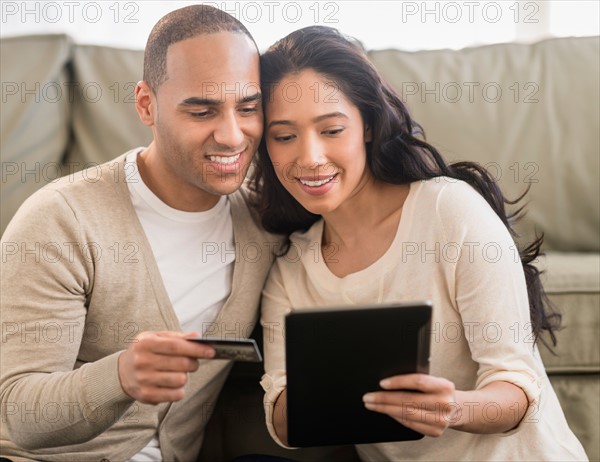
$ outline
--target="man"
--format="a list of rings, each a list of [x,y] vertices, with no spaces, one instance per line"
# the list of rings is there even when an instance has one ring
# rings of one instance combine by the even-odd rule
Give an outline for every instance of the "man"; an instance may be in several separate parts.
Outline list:
[[[258,51],[248,31],[239,21],[219,10],[197,4],[167,14],[151,30],[144,56],[144,79],[136,88],[136,108],[142,122],[153,129],[153,142],[146,148],[135,149],[102,166],[100,181],[90,182],[80,173],[45,187],[26,201],[6,230],[2,240],[45,249],[44,259],[2,255],[2,318],[18,324],[21,331],[3,338],[0,368],[2,417],[0,454],[12,460],[195,460],[202,443],[203,430],[231,365],[229,361],[211,360],[213,349],[186,339],[190,336],[235,337],[247,336],[256,321],[260,293],[271,263],[277,239],[260,230],[246,204],[246,194],[240,188],[262,135],[262,120]],[[61,335],[38,337],[29,333],[52,327],[60,329]],[[245,246],[255,249],[249,259]]]

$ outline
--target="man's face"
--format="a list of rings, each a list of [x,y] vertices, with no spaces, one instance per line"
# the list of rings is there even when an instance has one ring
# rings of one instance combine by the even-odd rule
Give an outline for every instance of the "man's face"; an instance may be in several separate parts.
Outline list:
[[[180,205],[171,200],[166,202],[177,208],[201,210],[216,202],[219,196],[232,193],[239,188],[244,179],[262,134],[263,122],[260,87],[258,52],[248,37],[241,33],[219,32],[178,42],[170,46],[167,53],[167,79],[150,95],[150,108],[154,137],[153,147],[146,162],[150,170],[150,187],[159,193],[166,188],[168,197],[175,195],[184,199],[184,203]]]

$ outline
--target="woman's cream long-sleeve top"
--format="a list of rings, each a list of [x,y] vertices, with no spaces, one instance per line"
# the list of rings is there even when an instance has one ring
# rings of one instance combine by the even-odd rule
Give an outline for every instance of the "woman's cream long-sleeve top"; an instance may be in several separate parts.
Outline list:
[[[569,428],[547,376],[532,337],[526,283],[518,251],[507,229],[481,195],[464,182],[444,177],[412,183],[404,205],[397,233],[388,251],[369,267],[341,278],[330,272],[323,259],[321,248],[323,221],[318,221],[305,233],[292,234],[290,251],[274,264],[263,294],[262,311],[266,372],[261,383],[265,391],[265,408],[269,430],[277,441],[272,424],[272,412],[285,412],[272,406],[286,385],[285,362],[284,315],[295,308],[316,307],[429,300],[433,302],[430,374],[452,380],[458,390],[479,389],[495,381],[510,382],[521,388],[527,396],[530,405],[518,428],[502,434],[473,434],[449,429],[439,438],[426,437],[418,441],[361,445],[356,448],[363,460],[586,460],[586,455],[581,445]],[[486,406],[485,415],[494,420],[501,407],[492,403],[473,403],[471,407],[460,412],[474,412],[478,406]]]

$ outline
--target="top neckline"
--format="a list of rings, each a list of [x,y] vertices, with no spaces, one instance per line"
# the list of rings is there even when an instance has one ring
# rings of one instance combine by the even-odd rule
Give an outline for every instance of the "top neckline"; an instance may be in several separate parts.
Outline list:
[[[398,227],[392,243],[381,257],[368,266],[360,270],[341,277],[334,274],[325,263],[322,250],[322,241],[324,222],[322,218],[313,225],[305,234],[306,242],[310,241],[309,248],[305,250],[301,257],[303,265],[310,268],[307,272],[314,275],[314,282],[331,290],[340,290],[345,287],[350,287],[354,288],[371,284],[374,278],[379,278],[393,269],[398,263],[399,248],[404,241],[409,230],[410,217],[413,215],[415,198],[421,186],[420,182],[409,183],[409,191],[403,205]]]

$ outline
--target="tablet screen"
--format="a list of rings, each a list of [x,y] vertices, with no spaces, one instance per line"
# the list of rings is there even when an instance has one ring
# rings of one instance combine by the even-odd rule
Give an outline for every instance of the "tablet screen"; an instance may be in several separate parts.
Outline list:
[[[296,447],[370,443],[421,439],[423,435],[405,427],[387,415],[367,410],[361,400],[365,393],[380,390],[379,381],[384,378],[399,374],[419,372],[428,374],[432,308],[429,302],[420,303],[320,309],[297,309],[286,316],[287,420],[289,445]]]

